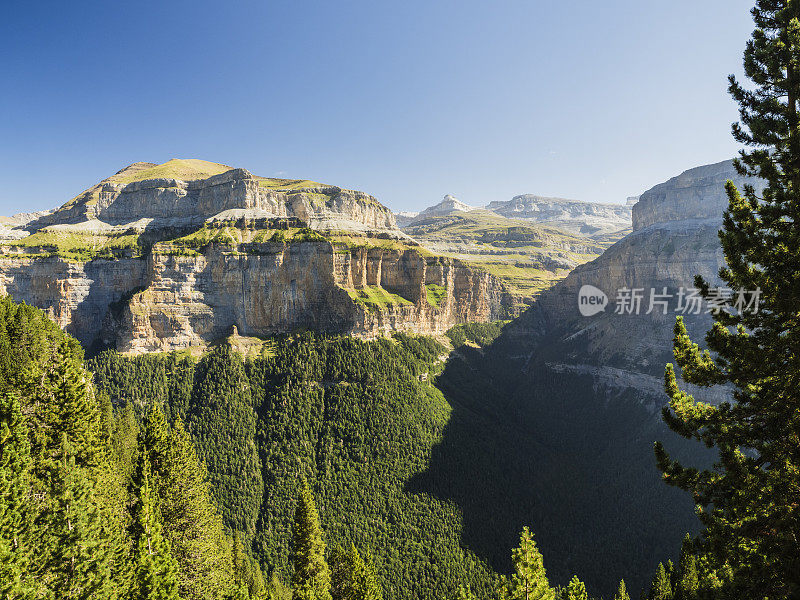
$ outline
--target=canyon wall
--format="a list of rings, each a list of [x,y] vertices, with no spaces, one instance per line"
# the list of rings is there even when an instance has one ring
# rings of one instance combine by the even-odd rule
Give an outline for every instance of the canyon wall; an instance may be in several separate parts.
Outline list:
[[[712,322],[706,303],[698,309],[686,299],[693,292],[695,275],[700,275],[714,287],[722,284],[717,273],[725,263],[718,236],[727,202],[724,184],[730,178],[740,189],[747,182],[759,190],[763,189],[763,181],[738,177],[731,161],[691,169],[643,193],[633,208],[634,231],[606,250],[599,258],[578,267],[550,290],[541,295],[535,306],[524,315],[515,331],[510,332],[529,352],[530,360],[559,373],[594,376],[596,384],[596,401],[606,402],[617,394],[632,393],[655,413],[664,402],[662,378],[665,363],[672,362],[672,330],[677,315],[683,316],[690,333],[699,343]],[[584,286],[593,286],[609,299],[605,309],[591,316],[583,316],[579,306],[579,293]],[[718,402],[727,397],[727,390],[714,388],[700,392],[703,398]],[[637,306],[629,300],[635,292],[642,298]]]
[[[720,224],[723,212],[728,208],[728,200],[725,188],[726,181],[731,180],[742,193],[745,182],[753,185],[757,193],[761,193],[765,185],[763,180],[743,177],[737,173],[731,160],[690,169],[650,189],[642,194],[632,208],[633,229],[636,231],[657,223],[665,223],[690,220],[709,220]]]
[[[0,292],[46,310],[56,322],[78,338],[87,347],[112,347],[125,352],[171,351],[211,342],[229,335],[235,326],[241,335],[262,336],[305,330],[371,336],[401,332],[439,335],[457,323],[498,319],[504,315],[507,296],[496,278],[449,258],[424,256],[414,249],[347,248],[325,241],[246,244],[236,247],[210,243],[198,253],[175,249],[167,243],[157,244],[146,257],[116,260],[96,259],[82,264],[55,257],[17,257],[0,259]],[[438,303],[429,303],[426,285],[438,285],[445,291]],[[362,300],[360,291],[368,292]]]

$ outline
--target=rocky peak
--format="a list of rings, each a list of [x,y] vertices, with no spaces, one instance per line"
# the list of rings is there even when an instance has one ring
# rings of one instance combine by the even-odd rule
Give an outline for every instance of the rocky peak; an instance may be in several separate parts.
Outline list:
[[[414,223],[424,219],[434,217],[446,216],[461,212],[468,212],[475,208],[462,202],[450,194],[446,194],[442,201],[435,205],[429,207],[422,211],[414,218]]]
[[[691,220],[707,220],[721,222],[723,212],[727,209],[728,200],[724,185],[729,179],[741,190],[746,183],[753,185],[760,194],[766,184],[763,180],[742,177],[736,170],[731,159],[717,163],[698,167],[687,170],[663,183],[657,185],[642,194],[632,210],[634,232],[652,225]]]
[[[613,233],[627,229],[631,223],[631,206],[611,204],[604,204],[559,198],[538,196],[530,193],[516,196],[508,201],[495,201],[490,203],[487,208],[507,218],[523,219],[538,223],[548,223],[572,233],[587,236],[603,235]]]

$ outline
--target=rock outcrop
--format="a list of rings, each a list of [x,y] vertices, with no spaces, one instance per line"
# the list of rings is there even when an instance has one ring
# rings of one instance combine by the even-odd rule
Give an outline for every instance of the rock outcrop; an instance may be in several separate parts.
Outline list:
[[[586,236],[598,236],[610,234],[625,230],[631,226],[631,207],[626,205],[603,204],[558,198],[543,197],[529,194],[516,196],[508,201],[493,201],[486,208],[508,218],[523,219],[538,223],[545,223],[565,230],[571,233]]]
[[[726,181],[731,180],[741,190],[746,182],[754,186],[759,194],[764,189],[765,181],[743,177],[736,172],[732,159],[713,164],[690,169],[673,178],[650,189],[642,194],[632,210],[633,229],[636,231],[657,223],[665,223],[690,220],[708,220],[719,223],[723,212],[727,209],[728,200],[725,188]]]
[[[687,299],[694,287],[694,277],[699,274],[714,286],[721,284],[718,273],[724,259],[717,234],[722,224],[722,214],[727,205],[724,187],[726,180],[731,179],[739,186],[746,182],[760,189],[764,183],[751,179],[745,180],[736,174],[730,161],[689,170],[645,192],[633,207],[634,231],[606,250],[599,258],[578,267],[563,280],[539,297],[535,306],[523,317],[519,332],[532,355],[558,372],[593,374],[598,382],[598,401],[608,402],[609,390],[628,391],[636,395],[655,412],[665,401],[659,384],[665,363],[672,362],[671,346],[672,330],[677,314],[683,315],[691,334],[699,341],[712,322],[706,304],[700,304],[699,313]],[[596,288],[609,299],[605,310],[591,316],[583,316],[579,308],[579,294],[584,285]],[[725,397],[725,390],[715,389],[701,393],[704,398],[718,401]],[[642,297],[638,307],[628,301],[635,292]]]
[[[264,336],[304,329],[367,336],[404,332],[438,334],[458,323],[502,318],[511,299],[498,278],[453,258],[432,256],[396,228],[393,214],[370,195],[310,181],[262,179],[245,170],[188,159],[162,164],[136,163],[91,188],[53,212],[7,222],[11,234],[0,246],[0,292],[47,310],[56,321],[89,348],[113,347],[126,352],[166,351],[207,344],[236,330],[244,336]]]
[[[446,194],[442,201],[435,205],[429,207],[418,213],[409,224],[415,224],[433,217],[439,217],[468,212],[475,208],[460,201],[452,195]]]

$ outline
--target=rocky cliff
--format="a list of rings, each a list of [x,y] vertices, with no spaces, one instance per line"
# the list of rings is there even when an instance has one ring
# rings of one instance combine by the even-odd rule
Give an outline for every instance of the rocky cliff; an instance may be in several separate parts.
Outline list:
[[[87,347],[111,347],[130,352],[173,350],[207,343],[236,331],[245,336],[261,336],[303,329],[368,336],[394,332],[441,333],[456,323],[497,319],[504,315],[510,300],[500,281],[485,271],[451,258],[433,256],[397,229],[392,213],[368,194],[307,181],[266,179],[223,165],[192,160],[134,164],[93,187],[55,211],[8,223],[11,233],[0,245],[0,292],[42,308]]]
[[[37,230],[49,226],[88,223],[95,228],[111,225],[128,224],[152,229],[200,223],[221,212],[231,210],[249,210],[272,216],[298,217],[315,229],[342,229],[365,230],[396,229],[394,215],[373,197],[361,192],[304,180],[271,179],[252,175],[249,171],[201,161],[174,159],[162,165],[135,163],[87,190],[57,210],[25,225],[28,230]],[[179,179],[177,175],[196,179]]]
[[[690,169],[650,189],[642,194],[632,210],[633,229],[636,231],[657,223],[665,223],[690,220],[709,220],[719,223],[723,212],[727,209],[728,201],[725,189],[725,182],[731,179],[739,189],[747,182],[754,186],[759,194],[763,190],[765,183],[761,180],[741,177],[736,171],[731,160]]]
[[[632,390],[654,410],[664,402],[661,380],[665,363],[672,361],[671,348],[672,329],[677,315],[683,315],[691,332],[699,341],[711,323],[707,305],[701,305],[698,312],[687,298],[694,288],[694,278],[698,273],[713,285],[720,285],[718,272],[724,261],[717,233],[722,224],[722,213],[727,206],[724,185],[729,178],[740,186],[747,182],[759,189],[763,184],[757,180],[745,180],[736,174],[730,161],[689,170],[645,192],[633,207],[634,231],[606,250],[599,258],[580,266],[538,299],[536,306],[524,317],[519,333],[532,355],[560,372],[593,375],[611,389]],[[596,288],[609,299],[605,310],[591,316],[582,316],[579,305],[579,292],[586,285]],[[724,391],[715,390],[710,394],[718,400],[724,396]],[[629,302],[635,292],[641,298],[638,304]]]
[[[523,219],[538,223],[546,223],[574,234],[589,236],[605,235],[625,230],[631,226],[631,207],[626,205],[603,204],[558,198],[543,197],[529,194],[517,196],[508,201],[493,201],[486,208],[508,218]]]

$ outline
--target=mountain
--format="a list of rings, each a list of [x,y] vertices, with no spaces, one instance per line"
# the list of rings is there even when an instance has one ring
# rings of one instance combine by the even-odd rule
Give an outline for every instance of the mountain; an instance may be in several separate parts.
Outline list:
[[[567,274],[578,265],[597,257],[612,242],[578,236],[548,225],[540,225],[521,219],[509,219],[487,210],[475,209],[467,212],[455,211],[448,215],[419,217],[404,227],[403,231],[432,252],[453,257],[486,270],[500,279],[511,294],[518,309],[524,308],[534,297]]]
[[[0,292],[41,308],[89,348],[113,347],[128,353],[179,349],[208,343],[229,334],[234,327],[244,336],[261,336],[303,329],[369,335],[395,331],[439,334],[459,322],[492,320],[503,316],[511,300],[496,277],[453,258],[432,255],[396,227],[393,213],[368,194],[312,181],[264,178],[242,169],[195,159],[174,159],[162,164],[135,163],[93,186],[55,210],[9,228],[11,239],[0,242]]]
[[[651,448],[657,439],[685,464],[708,466],[714,454],[670,431],[661,421],[660,410],[667,400],[663,390],[663,365],[672,360],[671,341],[680,287],[687,291],[698,273],[715,283],[723,258],[717,236],[724,206],[720,193],[726,179],[743,184],[729,161],[691,170],[645,192],[633,208],[634,231],[542,293],[522,316],[508,324],[494,342],[477,348],[463,345],[454,353],[435,383],[454,408],[440,444],[434,449],[428,469],[413,480],[411,489],[455,502],[464,514],[464,544],[500,571],[510,568],[502,549],[513,543],[522,525],[530,525],[545,558],[545,565],[556,582],[577,573],[595,594],[611,598],[620,577],[635,591],[647,585],[648,566],[676,556],[684,533],[698,530],[691,499],[663,483]],[[578,292],[587,284],[608,295],[606,310],[591,316],[581,316]],[[646,289],[639,314],[614,314],[619,290]],[[700,339],[711,322],[703,306],[701,315],[685,315],[692,338]],[[665,286],[671,295],[666,316],[659,305],[648,315],[650,288],[661,294]],[[725,390],[701,390],[686,386],[697,397],[714,403],[727,398]],[[758,190],[764,183],[749,179]]]
[[[420,213],[416,211],[400,211],[394,213],[397,225],[397,226],[402,228],[412,222]]]
[[[435,205],[429,207],[418,213],[411,222],[411,224],[425,220],[432,217],[446,216],[454,214],[468,212],[475,208],[460,201],[452,195],[446,194],[442,201]]]
[[[523,219],[536,223],[545,223],[577,235],[595,237],[621,232],[631,227],[631,208],[627,205],[604,204],[524,194],[516,196],[508,201],[493,201],[486,208],[508,218]]]

